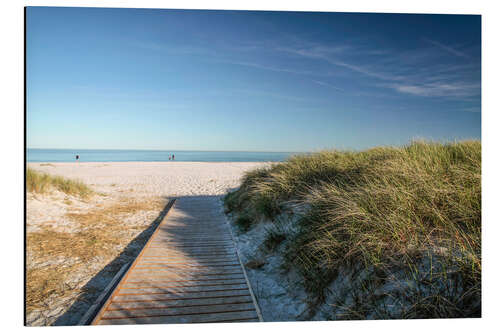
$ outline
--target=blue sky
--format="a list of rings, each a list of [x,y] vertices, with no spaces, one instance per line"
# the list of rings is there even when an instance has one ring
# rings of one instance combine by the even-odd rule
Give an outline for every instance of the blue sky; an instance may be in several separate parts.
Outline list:
[[[284,151],[311,151],[327,148],[362,149],[378,145],[402,145],[413,139],[454,140],[481,137],[481,16],[272,12],[67,8],[29,7],[27,11],[27,147],[34,148],[215,150]]]

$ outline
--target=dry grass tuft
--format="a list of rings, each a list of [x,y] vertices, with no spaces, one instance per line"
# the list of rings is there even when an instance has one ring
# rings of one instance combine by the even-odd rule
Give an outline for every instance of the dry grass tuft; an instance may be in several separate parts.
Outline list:
[[[46,303],[50,298],[52,296],[63,296],[67,294],[70,287],[64,284],[70,273],[67,267],[51,266],[46,266],[46,267],[26,269],[26,301],[27,311],[29,312],[37,308],[44,308]]]

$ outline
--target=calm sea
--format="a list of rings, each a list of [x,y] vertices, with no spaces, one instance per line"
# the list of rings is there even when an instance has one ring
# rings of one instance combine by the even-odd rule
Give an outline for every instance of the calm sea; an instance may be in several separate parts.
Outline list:
[[[267,161],[278,162],[286,160],[288,157],[298,153],[282,152],[243,152],[201,151],[171,151],[149,150],[83,150],[61,149],[27,149],[27,162],[71,162],[75,161],[75,157],[78,153],[81,162],[117,162],[140,161],[169,161],[169,155],[175,154],[175,161],[208,162],[256,162]]]

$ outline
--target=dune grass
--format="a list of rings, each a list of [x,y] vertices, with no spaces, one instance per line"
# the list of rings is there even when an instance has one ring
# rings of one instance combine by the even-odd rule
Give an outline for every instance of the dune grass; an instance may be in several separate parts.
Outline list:
[[[285,162],[249,172],[244,176],[240,189],[225,196],[226,212],[234,213],[236,221],[244,217],[244,231],[265,220],[278,223],[284,216],[296,222],[296,232],[282,233],[270,232],[266,248],[273,250],[286,238],[282,267],[299,271],[305,289],[310,295],[311,309],[325,301],[329,294],[328,286],[347,271],[352,272],[351,289],[335,297],[330,309],[336,319],[392,318],[479,317],[481,313],[481,143],[477,141],[464,141],[453,143],[415,142],[403,147],[381,147],[359,152],[347,151],[325,151],[309,155],[295,156]]]
[[[70,195],[76,195],[84,198],[88,197],[93,193],[92,189],[82,182],[65,178],[60,176],[55,176],[37,171],[31,168],[27,168],[26,175],[26,186],[28,192],[45,193],[50,189],[55,189]]]

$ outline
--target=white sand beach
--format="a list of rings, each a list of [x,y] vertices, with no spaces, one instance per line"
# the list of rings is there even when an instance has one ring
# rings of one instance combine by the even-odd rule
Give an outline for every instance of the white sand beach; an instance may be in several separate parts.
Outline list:
[[[146,195],[166,196],[217,195],[224,194],[228,189],[238,186],[240,178],[245,171],[267,164],[262,162],[82,162],[72,162],[68,163],[28,163],[28,166],[37,170],[74,179],[78,179],[93,187],[96,191],[108,193],[133,189],[135,194]]]
[[[72,163],[28,163],[28,167],[43,172],[85,182],[96,194],[85,199],[55,191],[42,194],[27,193],[27,248],[28,298],[27,325],[75,325],[81,317],[123,264],[133,259],[149,236],[149,228],[170,198],[188,196],[221,196],[229,190],[238,186],[242,176],[246,171],[268,164],[260,162],[89,162]],[[87,259],[77,253],[95,249],[95,253]],[[55,276],[61,276],[60,281],[46,281]],[[100,233],[89,235],[93,230]]]

